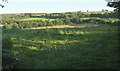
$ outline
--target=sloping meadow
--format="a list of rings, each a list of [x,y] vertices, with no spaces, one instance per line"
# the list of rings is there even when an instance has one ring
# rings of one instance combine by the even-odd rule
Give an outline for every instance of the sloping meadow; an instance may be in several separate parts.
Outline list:
[[[13,59],[12,63],[7,63],[3,64],[4,66],[4,68],[9,68],[11,67],[21,69],[116,69],[118,66],[118,28],[115,26],[107,25],[105,26],[90,27],[74,28],[61,28],[45,29],[41,29],[31,30],[33,29],[25,30],[14,29],[6,30],[4,28],[3,33],[3,49],[9,50],[11,54],[15,60],[19,63],[15,63],[15,62]]]

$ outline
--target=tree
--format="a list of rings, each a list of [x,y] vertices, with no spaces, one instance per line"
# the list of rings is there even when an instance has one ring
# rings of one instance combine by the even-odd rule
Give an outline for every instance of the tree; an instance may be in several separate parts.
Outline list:
[[[4,5],[1,4],[0,5],[3,9]]]
[[[6,0],[2,0],[2,2],[4,2],[8,3],[8,1]],[[3,9],[5,6],[2,4],[0,4],[0,5]]]
[[[30,13],[25,13],[25,17],[31,17],[33,15]]]
[[[6,29],[11,29],[12,27],[12,25],[5,24],[4,27]]]
[[[75,14],[74,12],[70,14],[71,19],[72,18],[76,18],[77,14],[76,16],[76,12]]]
[[[67,16],[65,18],[65,23],[67,24],[71,24],[70,18]]]
[[[102,12],[104,12],[104,9],[102,9]]]
[[[54,25],[60,25],[62,23],[60,19],[57,18],[57,19],[53,21],[54,23]]]
[[[50,20],[49,18],[47,21],[46,19],[47,25],[45,26],[52,26],[53,24]]]
[[[86,11],[89,12],[89,10]]]
[[[116,8],[115,11],[118,11],[118,15],[119,13],[118,18],[120,18],[120,0],[110,0],[112,1],[105,0],[108,2],[107,5],[107,6],[111,7]]]

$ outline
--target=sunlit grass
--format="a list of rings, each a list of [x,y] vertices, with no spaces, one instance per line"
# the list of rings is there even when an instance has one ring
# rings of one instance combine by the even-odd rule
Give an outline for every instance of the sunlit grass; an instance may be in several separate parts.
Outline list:
[[[28,29],[45,29],[58,28],[77,28],[75,27],[80,28],[86,27],[83,25],[59,25],[57,26],[47,26],[43,27],[31,28],[25,28],[25,30]]]
[[[34,20],[48,20],[47,18],[25,18],[20,21],[23,21]],[[51,21],[55,20],[53,19],[49,19]]]
[[[30,47],[26,47],[29,48],[31,50],[40,50],[38,48],[33,46],[28,46]]]
[[[116,21],[119,21],[119,19],[111,18],[100,18],[92,17],[89,17],[85,18],[79,18],[82,20],[88,20],[94,18],[95,19],[102,20],[107,22],[111,22],[112,23]]]
[[[117,50],[118,46],[118,40],[117,42],[118,36],[118,28],[114,26],[104,25],[102,26],[90,27],[86,27],[78,28],[80,27],[68,28],[55,28],[41,29],[31,30],[33,29],[21,30],[3,30],[3,39],[6,38],[11,38],[11,42],[13,43],[12,51],[15,56],[23,60],[23,64],[22,65],[18,65],[19,68],[26,69],[26,68],[31,69],[66,69],[64,68],[71,69],[89,69],[93,68],[96,69],[105,68],[110,68],[112,69],[117,68],[118,59],[117,58],[118,54]]]

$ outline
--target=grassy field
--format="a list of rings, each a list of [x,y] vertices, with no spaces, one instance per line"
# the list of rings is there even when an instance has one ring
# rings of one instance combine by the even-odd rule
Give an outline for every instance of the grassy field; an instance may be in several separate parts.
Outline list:
[[[100,23],[99,25],[97,24],[72,24],[70,25],[64,25],[52,26],[39,27],[33,28],[25,28],[25,30],[28,29],[46,29],[59,28],[78,28],[87,27],[96,26],[100,26]]]
[[[94,17],[88,17],[84,18],[79,18],[82,20],[87,20],[92,18],[99,19],[106,21],[119,21],[119,19],[109,18],[100,18],[96,17],[98,18]]]
[[[118,28],[114,26],[106,25],[101,26],[91,27],[65,28],[61,28],[43,29],[38,29],[34,30],[30,29],[24,30],[3,30],[3,39],[10,39],[10,42],[7,44],[12,43],[11,47],[9,48],[14,55],[19,59],[22,60],[22,64],[18,64],[17,67],[17,68],[28,69],[114,69],[118,67]],[[3,43],[4,46],[8,46],[5,44]]]
[[[25,18],[20,21],[23,21],[34,20],[49,20],[46,18]],[[55,19],[49,19],[51,21]]]

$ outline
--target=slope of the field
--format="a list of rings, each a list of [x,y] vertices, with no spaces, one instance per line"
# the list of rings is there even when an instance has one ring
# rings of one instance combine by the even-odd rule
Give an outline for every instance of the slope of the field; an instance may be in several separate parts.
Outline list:
[[[38,29],[34,30],[30,29],[24,30],[3,30],[3,40],[9,39],[9,41],[11,41],[6,44],[4,44],[7,41],[4,41],[3,46],[5,47],[11,43],[12,43],[11,47],[9,48],[12,52],[21,62],[22,63],[17,65],[16,64],[17,68],[28,69],[92,69],[114,69],[118,67],[118,28],[114,26],[106,25],[100,26],[92,27],[64,28],[42,29]]]

